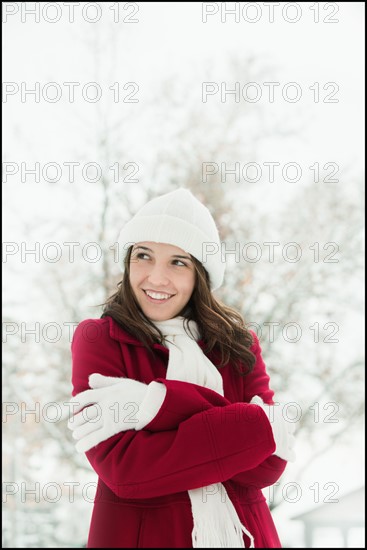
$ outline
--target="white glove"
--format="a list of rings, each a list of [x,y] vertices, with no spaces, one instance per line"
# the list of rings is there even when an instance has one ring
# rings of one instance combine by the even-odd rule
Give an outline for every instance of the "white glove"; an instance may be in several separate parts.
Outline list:
[[[282,406],[266,405],[260,397],[255,395],[249,403],[258,405],[263,409],[267,416],[272,428],[274,440],[276,445],[276,449],[273,454],[289,462],[294,462],[296,458],[294,449],[295,441],[294,433],[295,429],[295,423],[284,418],[282,408]]]
[[[148,388],[147,384],[127,378],[118,378],[105,376],[95,373],[89,376],[89,384],[92,389],[80,393],[69,401],[73,405],[74,415],[68,420],[68,428],[73,431],[73,438],[77,440],[76,449],[80,453],[85,452],[99,443],[122,431],[135,429],[139,422],[138,414],[140,405],[144,398]]]

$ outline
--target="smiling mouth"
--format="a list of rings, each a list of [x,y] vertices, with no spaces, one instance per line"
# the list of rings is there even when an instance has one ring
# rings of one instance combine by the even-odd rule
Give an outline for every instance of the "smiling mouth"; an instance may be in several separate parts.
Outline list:
[[[168,301],[174,294],[163,293],[159,292],[155,292],[148,290],[143,290],[147,297],[151,300],[161,303]]]

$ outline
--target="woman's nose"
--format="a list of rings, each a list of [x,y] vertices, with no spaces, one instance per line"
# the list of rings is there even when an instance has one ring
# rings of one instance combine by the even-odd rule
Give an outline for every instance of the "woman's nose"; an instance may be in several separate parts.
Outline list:
[[[158,264],[155,264],[151,269],[149,274],[148,276],[148,280],[156,287],[160,286],[161,285],[167,285],[169,282],[168,274],[167,273],[165,267]]]

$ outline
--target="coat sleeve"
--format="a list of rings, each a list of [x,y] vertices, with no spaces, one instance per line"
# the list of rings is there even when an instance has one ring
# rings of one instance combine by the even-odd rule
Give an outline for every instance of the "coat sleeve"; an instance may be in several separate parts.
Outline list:
[[[231,478],[231,481],[245,487],[251,487],[261,489],[273,485],[280,477],[284,471],[287,464],[287,462],[281,458],[273,454],[264,460],[264,461],[254,468],[249,470],[243,471]]]
[[[275,451],[275,443],[267,416],[259,406],[245,403],[230,403],[225,400],[221,403],[196,413],[184,420],[174,429],[162,429],[160,423],[164,415],[158,415],[153,421],[155,432],[145,429],[140,431],[130,430],[119,433],[89,450],[86,455],[92,467],[106,485],[118,496],[124,498],[148,498],[165,495],[205,486],[230,479],[239,472],[255,468]],[[88,377],[93,371],[112,376],[125,376],[119,342],[110,338],[107,327],[96,320],[86,320],[79,324],[75,331],[72,346],[72,367],[73,396],[88,388]]]

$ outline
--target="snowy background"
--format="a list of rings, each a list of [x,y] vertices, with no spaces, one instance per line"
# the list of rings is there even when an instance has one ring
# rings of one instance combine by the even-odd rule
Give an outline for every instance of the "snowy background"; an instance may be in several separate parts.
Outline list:
[[[121,227],[147,199],[179,187],[187,187],[210,208],[219,226],[227,268],[224,284],[215,295],[240,310],[246,320],[258,333],[276,399],[295,403],[300,419],[297,437],[297,463],[289,464],[278,485],[265,491],[284,547],[306,547],[302,522],[291,518],[325,504],[329,518],[337,517],[343,496],[364,486],[364,119],[364,2],[317,3],[168,3],[3,3],[3,402],[3,547],[82,547],[86,542],[97,477],[84,456],[77,455],[65,422],[59,422],[59,403],[70,399],[71,343],[73,329],[82,319],[101,316],[98,305],[114,290],[121,275],[115,243]],[[351,523],[346,543],[337,529],[316,532],[314,547],[364,547],[364,528]],[[361,507],[349,507],[348,522],[363,517]]]

